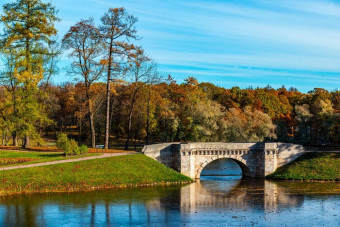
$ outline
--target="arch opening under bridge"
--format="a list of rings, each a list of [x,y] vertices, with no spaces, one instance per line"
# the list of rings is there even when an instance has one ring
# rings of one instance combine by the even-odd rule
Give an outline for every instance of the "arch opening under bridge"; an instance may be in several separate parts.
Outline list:
[[[217,158],[219,159],[212,160],[212,161],[201,166],[201,168],[197,169],[197,178],[206,177],[229,177],[236,177],[235,179],[239,179],[237,177],[242,177],[249,176],[250,174],[250,169],[242,162],[238,160],[230,158]]]

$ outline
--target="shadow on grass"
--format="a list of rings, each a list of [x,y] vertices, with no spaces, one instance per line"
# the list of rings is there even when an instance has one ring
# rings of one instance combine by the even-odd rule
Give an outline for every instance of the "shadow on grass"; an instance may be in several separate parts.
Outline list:
[[[53,158],[60,157],[64,157],[66,156],[62,153],[58,153],[60,154],[40,154],[36,155],[39,157],[46,158]]]

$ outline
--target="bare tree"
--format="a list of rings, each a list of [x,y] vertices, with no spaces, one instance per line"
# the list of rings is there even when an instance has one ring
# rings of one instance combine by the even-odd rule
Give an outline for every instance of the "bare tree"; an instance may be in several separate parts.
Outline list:
[[[68,71],[71,75],[80,76],[82,77],[85,86],[85,90],[87,102],[88,114],[90,124],[91,136],[91,146],[95,148],[95,136],[94,115],[95,111],[92,102],[91,85],[100,78],[104,70],[104,66],[99,59],[102,54],[103,44],[100,32],[98,28],[94,25],[93,18],[89,18],[88,20],[82,20],[75,25],[70,28],[70,29],[64,37],[62,42],[64,48],[73,50],[68,57],[74,59]]]
[[[61,57],[62,51],[61,43],[58,40],[58,36],[53,36],[47,43],[47,50],[48,48],[47,54],[43,55],[44,72],[43,71],[44,77],[43,81],[44,83],[44,88],[45,92],[50,83],[51,79],[53,76],[58,74],[60,70],[58,66]]]
[[[130,104],[128,118],[128,136],[125,145],[125,149],[127,150],[129,146],[129,142],[132,136],[131,130],[132,122],[132,117],[135,103],[138,97],[139,92],[145,85],[155,83],[160,80],[159,74],[157,72],[157,64],[144,54],[144,50],[140,47],[135,47],[131,52],[128,57],[129,66],[128,73],[128,81],[131,83],[132,89],[131,99]]]
[[[121,40],[124,39],[138,39],[134,25],[138,20],[133,16],[128,14],[124,8],[110,8],[104,15],[101,19],[102,25],[100,28],[105,44],[106,55],[104,63],[106,64],[107,68],[107,78],[106,101],[106,114],[105,135],[105,139],[104,148],[108,149],[109,140],[110,116],[110,85],[112,78],[113,74],[117,75],[124,69],[121,65],[121,61],[125,55],[133,46]]]

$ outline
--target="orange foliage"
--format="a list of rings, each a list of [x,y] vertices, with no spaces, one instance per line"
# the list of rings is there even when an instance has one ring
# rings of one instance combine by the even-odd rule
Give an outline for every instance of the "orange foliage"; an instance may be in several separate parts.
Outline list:
[[[28,150],[40,152],[62,152],[62,150],[61,150],[56,147],[31,147],[26,150]]]
[[[0,149],[5,150],[16,150],[22,148],[18,146],[0,146]]]
[[[109,149],[102,149],[94,148],[90,148],[88,149],[89,153],[119,153],[126,152],[125,150],[121,150]]]
[[[21,163],[35,161],[39,159],[29,158],[1,158],[0,161],[0,165],[8,165]]]

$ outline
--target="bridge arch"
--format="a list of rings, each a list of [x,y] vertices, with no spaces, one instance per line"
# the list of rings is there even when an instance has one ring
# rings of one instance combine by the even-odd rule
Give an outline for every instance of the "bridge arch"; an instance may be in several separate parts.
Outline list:
[[[198,164],[196,169],[195,172],[195,178],[198,179],[200,178],[201,173],[205,167],[211,163],[216,160],[226,159],[230,159],[234,161],[238,164],[242,171],[242,175],[246,177],[252,177],[252,174],[250,169],[247,165],[245,160],[239,157],[232,158],[228,157],[223,157],[219,158],[213,157],[215,158],[208,159],[203,162]]]

